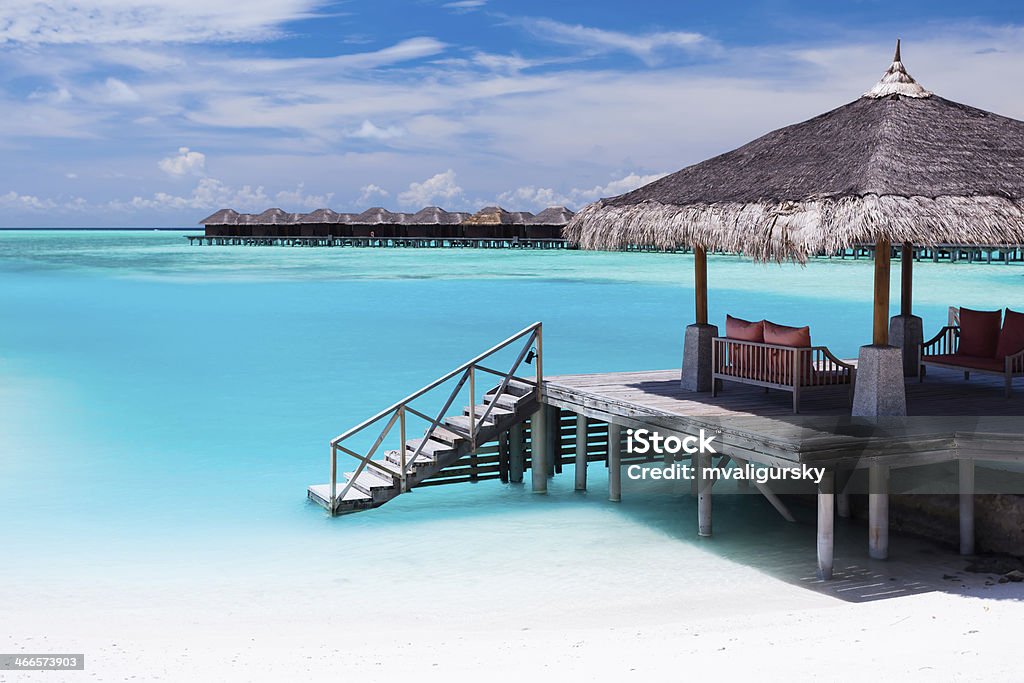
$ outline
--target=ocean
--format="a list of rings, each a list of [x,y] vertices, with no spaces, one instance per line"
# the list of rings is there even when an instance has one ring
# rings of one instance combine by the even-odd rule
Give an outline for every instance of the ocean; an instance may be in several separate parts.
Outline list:
[[[687,484],[626,482],[621,507],[603,501],[604,468],[593,467],[591,494],[573,494],[571,468],[555,479],[546,498],[494,481],[417,490],[374,511],[333,519],[306,499],[306,485],[327,481],[329,439],[536,320],[544,323],[545,372],[555,374],[679,367],[684,326],[693,318],[692,259],[686,255],[553,251],[189,247],[182,233],[121,231],[0,231],[0,580],[7,599],[57,600],[118,586],[125,596],[151,585],[246,581],[249,588],[283,577],[316,577],[339,590],[400,580],[412,570],[449,588],[472,584],[480,575],[511,582],[535,564],[590,568],[606,581],[641,557],[650,577],[671,580],[672,567],[712,553],[768,568],[804,562],[795,572],[813,571],[813,529],[783,524],[757,496],[716,501],[716,525],[730,529],[713,548],[697,541]],[[711,321],[723,326],[725,314],[811,327],[812,340],[848,358],[870,339],[872,270],[869,261],[813,261],[806,266],[756,264],[731,256],[708,259]],[[944,324],[948,305],[1024,308],[1024,269],[1018,266],[920,263],[915,270],[916,312],[924,317],[926,336]],[[898,306],[898,264],[893,266],[893,306]],[[791,558],[783,549],[803,544],[807,555]],[[616,562],[601,565],[609,547],[617,548]],[[550,591],[575,591],[569,577]],[[849,550],[863,556],[863,539],[856,538]],[[412,613],[430,611],[425,603],[412,603]]]

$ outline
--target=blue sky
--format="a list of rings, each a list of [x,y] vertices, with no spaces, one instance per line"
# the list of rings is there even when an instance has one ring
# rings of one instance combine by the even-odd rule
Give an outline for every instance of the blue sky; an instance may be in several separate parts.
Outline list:
[[[188,226],[223,205],[254,212],[273,206],[296,212],[326,206],[346,212],[378,205],[409,211],[431,204],[464,211],[495,203],[523,211],[562,203],[576,208],[601,196],[616,194],[785,125],[849,102],[871,86],[888,65],[896,36],[904,38],[904,62],[919,82],[942,96],[1024,119],[1024,19],[1018,2],[709,2],[434,0],[318,2],[313,0],[2,0],[0,19],[0,226]]]

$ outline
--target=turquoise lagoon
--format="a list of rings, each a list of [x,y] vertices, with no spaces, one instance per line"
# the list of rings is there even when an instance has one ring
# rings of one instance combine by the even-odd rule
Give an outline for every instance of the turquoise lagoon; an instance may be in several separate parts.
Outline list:
[[[545,369],[549,374],[677,367],[684,324],[693,318],[691,258],[683,255],[529,251],[189,247],[181,232],[0,231],[0,582],[8,598],[28,586],[95,585],[145,576],[147,582],[246,572],[277,576],[299,575],[313,563],[352,577],[369,566],[401,572],[413,555],[428,574],[450,566],[498,571],[526,548],[546,548],[564,563],[585,562],[606,542],[648,557],[662,557],[665,536],[690,544],[693,521],[687,498],[668,488],[629,492],[619,508],[601,501],[602,468],[594,468],[594,495],[573,495],[571,473],[556,479],[547,498],[496,482],[423,489],[372,512],[333,520],[304,499],[306,485],[326,481],[328,439],[535,320],[545,323]],[[711,257],[709,266],[712,321],[722,324],[725,314],[811,326],[813,340],[848,358],[869,338],[871,271],[869,262],[814,261],[805,267],[755,264],[732,257]],[[1024,308],[1024,267],[920,263],[915,271],[916,307],[929,333],[944,323],[947,305]],[[751,516],[731,536],[767,548],[794,534],[810,549],[808,531],[793,531],[767,514]],[[716,506],[725,526],[740,506],[764,505],[753,497]]]

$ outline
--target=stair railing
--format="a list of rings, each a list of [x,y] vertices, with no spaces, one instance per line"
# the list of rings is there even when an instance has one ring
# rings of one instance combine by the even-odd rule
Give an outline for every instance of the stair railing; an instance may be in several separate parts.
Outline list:
[[[504,394],[513,379],[534,386],[534,391],[539,393],[543,377],[543,350],[542,323],[536,322],[511,336],[424,387],[331,440],[330,445],[330,512],[333,516],[361,473],[368,467],[378,471],[386,478],[397,479],[402,492],[407,492],[409,470],[421,454],[424,446],[438,428],[467,383],[469,384],[469,429],[466,435],[475,453],[480,425],[485,423],[500,396]],[[373,457],[397,423],[399,425],[400,439],[399,475],[373,461]],[[458,381],[435,416],[430,416],[412,407],[410,403],[457,377]],[[476,374],[478,370],[501,378],[493,399],[480,416],[476,416]],[[341,444],[386,418],[386,423],[368,451],[363,455]],[[517,342],[521,342],[522,346],[514,362],[507,371],[496,370],[482,364],[485,360]],[[429,425],[416,449],[410,454],[406,447],[407,421],[410,415],[425,421]],[[338,455],[339,451],[359,460],[359,464],[348,483],[338,492]],[[535,364],[535,376],[532,380],[515,374],[524,362]]]

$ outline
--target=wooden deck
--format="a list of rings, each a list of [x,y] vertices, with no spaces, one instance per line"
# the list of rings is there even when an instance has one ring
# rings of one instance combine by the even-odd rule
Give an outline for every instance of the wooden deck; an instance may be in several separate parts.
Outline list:
[[[679,385],[679,370],[666,370],[554,376],[545,379],[543,402],[551,406],[626,427],[655,427],[668,433],[695,434],[701,429],[720,431],[719,443],[742,457],[768,465],[827,464],[850,468],[865,467],[876,458],[883,458],[889,466],[906,466],[967,457],[1016,460],[1024,456],[1024,386],[1012,399],[1003,397],[1001,380],[976,375],[966,382],[960,372],[931,371],[923,384],[914,379],[906,384],[909,417],[877,419],[851,418],[847,387],[808,396],[802,403],[802,414],[793,415],[789,394],[727,382],[719,396],[685,391]]]
[[[975,461],[1024,461],[1024,387],[1016,397],[1004,398],[1001,379],[974,376],[967,382],[960,371],[930,372],[925,383],[907,382],[908,417],[851,418],[847,387],[809,397],[802,404],[803,414],[793,415],[789,394],[727,382],[718,397],[685,391],[679,385],[680,371],[670,370],[558,376],[545,378],[541,399],[551,413],[574,412],[583,428],[590,419],[609,423],[609,500],[620,501],[621,456],[623,430],[645,428],[666,437],[694,436],[709,432],[714,433],[714,454],[692,455],[693,490],[697,497],[698,534],[710,537],[713,479],[706,478],[707,468],[751,464],[769,468],[811,467],[823,473],[809,491],[803,482],[787,487],[754,485],[788,520],[794,519],[777,494],[818,492],[817,533],[818,577],[832,578],[834,515],[849,516],[849,494],[867,494],[869,556],[879,560],[888,557],[889,493],[947,493],[948,482],[937,480],[933,470],[954,468],[958,494],[961,554],[974,554],[974,497],[977,490]],[[1014,493],[1009,477],[1000,475],[1000,493]],[[899,468],[901,477],[890,478],[890,470]]]

